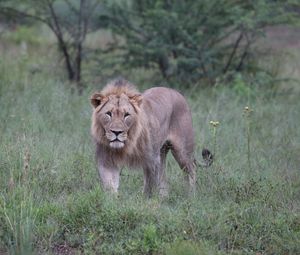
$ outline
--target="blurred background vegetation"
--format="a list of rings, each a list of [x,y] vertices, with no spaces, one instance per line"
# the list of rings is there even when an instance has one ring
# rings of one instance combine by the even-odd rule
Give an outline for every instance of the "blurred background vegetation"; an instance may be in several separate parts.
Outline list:
[[[60,54],[60,67],[64,68],[66,79],[76,83],[77,89],[82,89],[89,81],[97,76],[105,79],[118,75],[127,75],[126,71],[145,71],[154,77],[156,82],[163,82],[172,86],[188,87],[193,86],[213,86],[220,81],[224,84],[228,84],[238,76],[252,83],[256,83],[258,77],[264,77],[260,83],[274,83],[274,79],[281,78],[278,73],[274,73],[274,65],[270,66],[262,63],[272,53],[266,54],[266,48],[270,48],[263,41],[267,33],[274,27],[282,24],[282,30],[289,29],[289,25],[299,25],[299,13],[300,5],[298,1],[264,0],[248,1],[240,0],[215,0],[179,1],[157,0],[150,1],[144,0],[116,0],[110,1],[96,0],[0,0],[1,36],[3,40],[22,44],[26,48],[56,43],[57,49]]]
[[[300,127],[300,26],[299,20],[300,6],[299,0],[193,0],[0,0],[0,254],[73,254],[256,254],[300,254],[300,248]],[[101,190],[94,161],[94,148],[89,133],[91,113],[89,98],[92,92],[103,87],[108,80],[120,75],[135,83],[141,91],[152,86],[169,86],[177,89],[185,95],[191,108],[196,139],[195,157],[200,160],[202,147],[210,148],[215,156],[215,163],[209,168],[198,168],[196,198],[186,198],[184,191],[182,173],[171,156],[167,160],[167,172],[170,194],[163,202],[157,197],[147,200],[142,195],[142,171],[122,170],[119,198],[111,197]]]

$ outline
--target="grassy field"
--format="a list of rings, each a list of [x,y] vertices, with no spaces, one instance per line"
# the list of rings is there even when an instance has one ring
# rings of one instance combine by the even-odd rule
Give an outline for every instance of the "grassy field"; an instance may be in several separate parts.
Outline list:
[[[238,79],[231,88],[221,87],[181,91],[187,97],[192,110],[197,143],[196,157],[200,160],[202,147],[210,148],[215,155],[215,163],[209,168],[198,168],[197,191],[196,198],[187,198],[184,192],[183,175],[172,157],[168,157],[167,172],[171,195],[161,202],[158,198],[146,199],[141,195],[143,178],[141,172],[124,169],[122,173],[119,198],[113,197],[103,193],[100,187],[94,161],[94,147],[89,133],[91,112],[89,97],[94,88],[87,87],[80,96],[72,92],[69,85],[54,77],[49,63],[44,70],[41,66],[39,57],[33,60],[18,54],[2,54],[0,64],[0,254],[173,254],[300,254],[300,179],[299,175],[300,157],[300,101],[298,92],[284,90],[275,94],[264,88],[249,87]],[[210,121],[220,121],[217,127],[210,126]],[[253,111],[245,112],[246,105]],[[134,76],[134,82],[139,80]]]

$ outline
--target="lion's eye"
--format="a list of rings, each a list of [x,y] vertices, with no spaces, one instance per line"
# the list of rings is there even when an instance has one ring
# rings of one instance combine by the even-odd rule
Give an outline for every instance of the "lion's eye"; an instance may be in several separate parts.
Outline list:
[[[109,110],[107,113],[106,111],[106,115],[110,117],[112,116],[112,114]]]
[[[124,119],[125,118],[129,116],[130,116],[130,115],[127,111],[124,115]]]

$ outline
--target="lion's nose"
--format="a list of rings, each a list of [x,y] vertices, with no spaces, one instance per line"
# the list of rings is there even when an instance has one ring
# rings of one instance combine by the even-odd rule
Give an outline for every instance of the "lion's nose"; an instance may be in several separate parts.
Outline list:
[[[124,132],[122,131],[111,130],[111,132],[115,134],[117,136],[122,133]]]

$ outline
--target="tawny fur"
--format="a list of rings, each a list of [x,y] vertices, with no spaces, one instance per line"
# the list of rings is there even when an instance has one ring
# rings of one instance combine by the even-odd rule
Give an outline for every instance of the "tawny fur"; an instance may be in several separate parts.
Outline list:
[[[140,94],[134,85],[125,80],[121,79],[118,79],[111,82],[106,85],[101,92],[102,95],[108,97],[106,96],[113,95],[120,96],[121,94],[125,94],[130,97],[131,97],[137,94]]]
[[[118,192],[120,168],[125,165],[131,168],[143,168],[144,172],[144,193],[149,196],[158,188],[161,196],[167,195],[167,184],[165,172],[165,166],[166,156],[169,150],[170,150],[178,163],[185,173],[188,187],[191,192],[194,192],[196,178],[195,173],[194,146],[194,135],[191,114],[187,103],[183,96],[175,90],[161,87],[152,88],[140,94],[134,85],[124,80],[115,80],[106,85],[102,91],[94,93],[90,101],[94,107],[91,132],[96,144],[96,155],[99,173],[104,188],[116,192]]]

